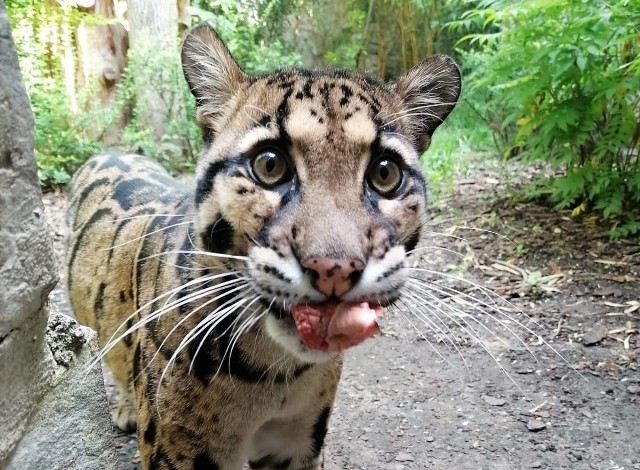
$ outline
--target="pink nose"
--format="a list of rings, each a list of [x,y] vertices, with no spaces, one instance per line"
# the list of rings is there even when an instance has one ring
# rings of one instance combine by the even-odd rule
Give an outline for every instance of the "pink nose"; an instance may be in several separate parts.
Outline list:
[[[364,267],[364,262],[357,260],[348,260],[325,258],[310,258],[302,262],[302,266],[318,274],[312,280],[312,284],[317,290],[326,295],[340,297],[349,291],[357,280],[357,276],[361,273]]]

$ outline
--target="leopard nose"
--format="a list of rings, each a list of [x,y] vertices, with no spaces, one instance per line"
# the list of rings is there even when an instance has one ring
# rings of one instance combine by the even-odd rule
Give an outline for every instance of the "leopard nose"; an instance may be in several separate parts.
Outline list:
[[[302,262],[303,267],[312,272],[312,285],[320,292],[330,297],[332,296],[339,297],[348,292],[357,283],[364,268],[364,263],[359,260],[348,260],[316,257],[307,259]]]

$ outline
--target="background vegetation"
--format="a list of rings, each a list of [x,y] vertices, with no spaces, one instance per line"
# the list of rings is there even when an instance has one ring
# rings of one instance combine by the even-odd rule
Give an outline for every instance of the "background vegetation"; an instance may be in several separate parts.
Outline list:
[[[60,189],[84,160],[102,148],[117,147],[152,155],[174,171],[188,171],[196,163],[200,142],[192,101],[180,72],[179,40],[189,26],[205,20],[215,27],[246,70],[257,73],[277,66],[295,65],[357,68],[387,80],[405,72],[425,56],[435,53],[453,54],[461,64],[466,78],[461,103],[436,135],[424,167],[434,187],[445,192],[472,158],[512,159],[539,170],[537,178],[515,196],[546,201],[558,208],[571,209],[575,216],[595,212],[608,221],[613,237],[640,234],[640,2],[636,0],[309,0],[61,0],[6,0],[36,121],[36,147],[41,182],[45,188]],[[148,17],[148,6],[157,13]]]

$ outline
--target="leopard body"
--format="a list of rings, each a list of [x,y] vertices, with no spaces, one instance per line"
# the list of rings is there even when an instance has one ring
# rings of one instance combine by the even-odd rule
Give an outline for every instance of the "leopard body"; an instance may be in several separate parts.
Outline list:
[[[212,29],[202,25],[188,34],[183,45],[183,69],[196,101],[204,143],[194,183],[179,183],[154,161],[134,154],[106,154],[93,157],[76,174],[70,186],[68,276],[71,303],[78,320],[96,330],[121,396],[113,420],[120,429],[137,429],[144,469],[201,469],[238,470],[248,463],[252,469],[315,470],[321,468],[321,454],[342,368],[341,351],[311,348],[301,340],[289,310],[296,304],[364,301],[392,304],[405,280],[408,255],[417,244],[425,218],[426,191],[419,158],[428,146],[433,132],[455,105],[460,89],[460,73],[451,59],[439,55],[426,60],[390,86],[355,72],[281,69],[258,77],[245,74]],[[320,277],[306,260],[333,260],[351,263],[346,292],[319,288]]]

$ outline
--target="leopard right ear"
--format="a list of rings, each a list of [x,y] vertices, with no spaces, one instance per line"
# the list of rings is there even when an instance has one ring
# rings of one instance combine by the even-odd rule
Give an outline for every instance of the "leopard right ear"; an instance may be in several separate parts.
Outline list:
[[[224,113],[230,100],[243,83],[248,80],[248,76],[241,68],[217,33],[209,26],[204,24],[196,27],[189,31],[183,42],[181,55],[183,72],[190,89],[196,100],[198,120],[203,127],[215,125],[220,115]]]

